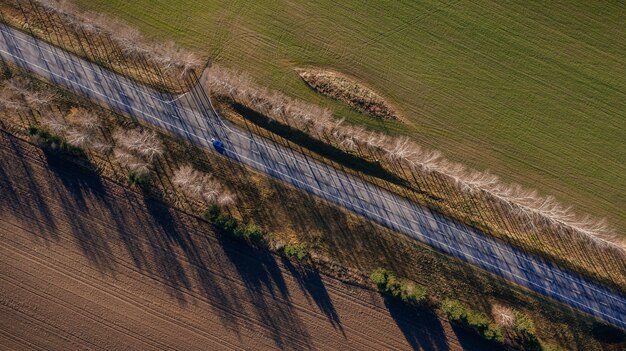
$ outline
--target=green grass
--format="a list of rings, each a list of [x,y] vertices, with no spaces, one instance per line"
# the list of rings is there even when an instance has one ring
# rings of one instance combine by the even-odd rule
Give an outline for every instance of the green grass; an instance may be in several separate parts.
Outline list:
[[[337,2],[325,0],[312,2],[156,0],[73,0],[85,8],[116,15],[136,25],[151,37],[172,39],[225,65],[250,72],[259,82],[301,98],[333,107],[338,116],[392,133],[407,133],[424,144],[442,151],[450,158],[480,169],[488,168],[505,179],[537,188],[582,211],[605,217],[621,232],[626,226],[626,148],[623,143],[626,108],[626,33],[622,20],[626,15],[626,3],[514,1],[505,5],[498,1],[456,2],[376,1],[365,5],[354,0]],[[292,69],[308,65],[332,68],[354,76],[387,97],[408,119],[408,126],[375,120],[311,91]]]

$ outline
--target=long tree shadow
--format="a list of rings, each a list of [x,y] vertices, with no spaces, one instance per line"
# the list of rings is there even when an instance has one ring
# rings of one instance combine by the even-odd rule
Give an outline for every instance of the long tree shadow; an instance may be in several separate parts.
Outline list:
[[[78,166],[72,161],[68,160],[66,155],[62,155],[55,152],[51,152],[44,149],[44,154],[50,174],[59,179],[62,190],[57,189],[56,194],[63,208],[70,208],[74,210],[73,214],[65,217],[71,228],[72,233],[79,243],[84,254],[102,270],[109,271],[114,269],[115,263],[111,260],[109,244],[106,239],[94,232],[93,228],[86,226],[83,217],[90,216],[92,200],[103,204],[107,203],[107,193],[99,174],[92,169]],[[87,162],[84,158],[81,162]]]
[[[307,267],[294,265],[289,259],[282,257],[281,260],[284,267],[286,267],[291,274],[297,281],[301,290],[306,295],[307,299],[311,298],[328,319],[334,328],[338,329],[345,335],[339,316],[332,302],[325,286],[318,271]]]
[[[39,185],[33,169],[29,161],[31,155],[25,154],[20,146],[18,141],[7,133],[2,131],[0,138],[8,153],[12,153],[16,155],[17,162],[4,162],[0,163],[0,175],[2,175],[2,194],[3,200],[0,209],[22,214],[29,213],[43,221],[43,225],[38,223],[40,231],[48,234],[54,238],[56,230],[45,231],[43,227],[57,228],[55,215],[48,205],[46,199],[38,192],[31,192],[32,201],[26,201],[19,188],[26,187],[32,189],[36,189]],[[20,173],[20,182],[10,182],[16,172]],[[20,212],[15,212],[16,208]]]
[[[150,217],[148,221],[144,224],[148,227],[146,238],[149,243],[150,255],[153,259],[157,269],[174,288],[170,289],[170,293],[182,304],[186,302],[183,291],[191,289],[191,283],[180,261],[176,254],[176,247],[184,252],[186,256],[193,258],[198,256],[194,254],[190,255],[193,250],[190,243],[191,242],[185,229],[179,227],[178,222],[173,216],[170,208],[166,205],[152,193],[144,193],[143,201]]]
[[[501,344],[483,339],[474,332],[463,327],[452,324],[452,328],[456,336],[459,343],[462,347],[463,350],[495,350],[493,351],[502,350],[508,350],[509,348]]]
[[[407,341],[414,350],[448,350],[450,349],[446,341],[446,337],[440,320],[430,309],[409,305],[390,296],[384,295],[384,303],[397,325],[404,335]],[[428,328],[420,327],[421,326],[428,326]]]
[[[296,314],[290,299],[290,295],[284,278],[275,256],[265,249],[260,249],[250,246],[239,240],[228,237],[228,234],[218,230],[218,239],[226,255],[244,282],[248,296],[255,306],[255,312],[264,324],[268,325],[271,336],[277,347],[281,349],[310,349],[309,335]],[[299,336],[297,340],[291,336],[295,334]]]

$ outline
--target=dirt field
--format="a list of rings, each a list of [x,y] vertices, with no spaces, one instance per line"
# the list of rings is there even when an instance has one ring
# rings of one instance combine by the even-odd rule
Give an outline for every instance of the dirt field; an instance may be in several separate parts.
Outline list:
[[[487,346],[455,329],[432,314],[384,300],[377,293],[352,286],[294,265],[285,260],[219,236],[204,222],[89,173],[54,157],[48,157],[37,148],[0,132],[0,229],[2,244],[0,248],[0,349],[104,349],[108,350],[225,349],[439,349],[483,349]]]

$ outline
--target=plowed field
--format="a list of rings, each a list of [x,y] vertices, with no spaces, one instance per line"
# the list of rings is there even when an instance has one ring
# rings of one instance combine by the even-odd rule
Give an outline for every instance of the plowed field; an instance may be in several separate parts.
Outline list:
[[[437,349],[485,348],[428,312],[407,307],[385,299],[375,292],[352,286],[313,271],[296,266],[286,260],[215,234],[209,225],[200,220],[52,156],[47,156],[34,146],[0,132],[0,349],[68,350],[73,349],[132,350],[299,349]]]

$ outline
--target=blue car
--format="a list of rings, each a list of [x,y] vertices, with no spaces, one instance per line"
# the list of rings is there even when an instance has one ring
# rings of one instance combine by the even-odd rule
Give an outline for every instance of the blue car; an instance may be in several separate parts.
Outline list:
[[[215,138],[211,138],[211,142],[213,146],[218,152],[222,153],[225,149],[224,144],[219,140]]]

